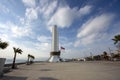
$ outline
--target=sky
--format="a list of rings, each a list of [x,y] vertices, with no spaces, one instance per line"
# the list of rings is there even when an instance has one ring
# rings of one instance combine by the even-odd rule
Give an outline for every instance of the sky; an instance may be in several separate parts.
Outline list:
[[[116,48],[113,41],[111,40],[115,35],[120,34],[120,0],[0,0],[0,37],[2,41],[6,41],[10,44],[9,45],[6,49],[2,50],[0,50],[0,57],[4,57],[7,58],[12,59],[14,54],[13,47],[19,48],[23,50],[23,51],[22,55],[17,55],[18,60],[19,59],[26,59],[28,54],[32,54],[37,58],[35,59],[49,58],[51,50],[51,43],[52,39],[51,28],[55,25],[57,25],[59,34],[59,47],[63,47],[66,49],[61,51],[61,57],[64,58],[79,58],[89,56],[91,52],[93,55],[102,54],[103,50],[109,52],[109,48],[112,50],[116,50]]]

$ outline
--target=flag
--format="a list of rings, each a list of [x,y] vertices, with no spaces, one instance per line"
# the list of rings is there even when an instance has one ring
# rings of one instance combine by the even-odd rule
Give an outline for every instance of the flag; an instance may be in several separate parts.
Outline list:
[[[61,50],[65,50],[65,48],[63,47],[61,47]]]

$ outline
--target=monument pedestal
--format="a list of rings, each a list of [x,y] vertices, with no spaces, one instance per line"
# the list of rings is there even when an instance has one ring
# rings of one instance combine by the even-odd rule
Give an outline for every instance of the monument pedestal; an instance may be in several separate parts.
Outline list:
[[[60,60],[60,51],[58,52],[51,52],[50,55],[51,56],[49,60],[49,62],[60,62],[61,58]]]
[[[59,56],[51,56],[50,60],[48,61],[51,62],[60,62],[60,60]]]

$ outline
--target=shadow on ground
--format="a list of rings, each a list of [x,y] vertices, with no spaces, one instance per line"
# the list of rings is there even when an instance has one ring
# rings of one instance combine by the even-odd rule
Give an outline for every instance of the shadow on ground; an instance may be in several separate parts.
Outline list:
[[[12,71],[11,67],[4,67],[4,68],[3,72],[6,73],[7,73]]]
[[[33,64],[36,65],[47,65],[44,63],[35,63],[37,64]]]
[[[53,71],[50,69],[42,69],[39,71]]]
[[[22,77],[10,76],[2,76],[4,77],[0,78],[0,80],[27,80],[27,77]]]
[[[38,79],[43,80],[59,80],[51,77],[50,77],[41,77]]]
[[[25,68],[21,68],[18,70],[28,70],[26,71],[31,70],[33,69]]]

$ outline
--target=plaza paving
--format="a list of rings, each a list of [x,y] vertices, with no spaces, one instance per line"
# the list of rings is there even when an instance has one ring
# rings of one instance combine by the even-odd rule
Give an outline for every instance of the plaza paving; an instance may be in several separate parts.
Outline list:
[[[120,80],[120,62],[116,62],[102,61],[104,62],[100,61],[94,61],[92,62],[70,62],[54,63],[49,63],[43,62],[39,63],[35,63],[31,65],[24,65],[26,64],[20,65],[19,64],[18,69],[13,70],[10,72],[4,74],[4,77],[0,78],[0,80]]]

